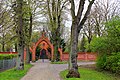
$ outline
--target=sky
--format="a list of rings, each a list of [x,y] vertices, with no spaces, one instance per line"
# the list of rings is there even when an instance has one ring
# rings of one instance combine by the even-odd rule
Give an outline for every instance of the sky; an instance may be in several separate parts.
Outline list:
[[[67,27],[71,27],[72,23],[72,19],[71,14],[68,14],[68,17],[69,21],[66,21],[65,26]],[[74,0],[75,2],[75,14],[77,15],[78,10],[79,6],[79,0]],[[86,0],[84,10],[83,15],[87,9],[88,4],[88,0],[87,2]],[[71,6],[69,4],[68,8],[70,9]]]
[[[71,14],[68,14],[68,17],[69,21],[66,21],[65,26],[67,27],[71,27],[72,23],[72,19]],[[114,2],[120,3],[120,0],[96,0],[94,1],[99,1],[101,3],[107,3],[107,1],[111,3],[112,4]],[[75,2],[75,14],[77,15],[78,10],[79,6],[79,1],[81,0],[74,0]],[[89,4],[88,0],[86,0],[84,8],[83,14],[86,12],[88,4]],[[71,6],[69,4],[68,8],[70,9]]]

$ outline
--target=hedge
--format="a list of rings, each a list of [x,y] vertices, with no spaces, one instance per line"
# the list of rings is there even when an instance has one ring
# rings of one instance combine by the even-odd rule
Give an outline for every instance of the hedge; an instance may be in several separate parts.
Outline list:
[[[97,66],[98,68],[110,71],[114,73],[120,74],[120,52],[116,52],[118,53],[112,53],[111,55],[107,55],[105,54],[99,57],[97,61]]]
[[[4,60],[11,59],[15,57],[17,57],[17,55],[15,54],[0,54],[0,60]]]
[[[112,72],[120,74],[120,52],[116,53],[112,53],[112,55],[106,58],[106,60],[105,64],[106,64],[105,68],[106,70],[110,70]]]

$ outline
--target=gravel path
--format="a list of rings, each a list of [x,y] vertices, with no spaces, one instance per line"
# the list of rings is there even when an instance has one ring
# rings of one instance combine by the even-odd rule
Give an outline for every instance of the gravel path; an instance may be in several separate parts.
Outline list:
[[[28,72],[21,80],[61,80],[59,74],[59,72],[64,70],[67,69],[68,65],[66,64],[50,64],[49,60],[45,60],[44,64],[41,60],[36,61],[38,62],[32,63],[30,63],[34,65]],[[78,65],[95,64],[95,62],[79,62]]]

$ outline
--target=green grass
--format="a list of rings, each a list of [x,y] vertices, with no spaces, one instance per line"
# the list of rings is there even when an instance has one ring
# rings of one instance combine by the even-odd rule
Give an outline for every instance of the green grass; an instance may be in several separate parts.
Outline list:
[[[120,78],[115,76],[115,75],[105,72],[99,72],[94,70],[83,68],[79,68],[79,70],[81,78],[66,78],[66,74],[68,73],[68,70],[67,70],[60,72],[60,76],[64,79],[62,80],[120,80]]]
[[[14,69],[10,69],[0,73],[0,80],[20,80],[27,72],[32,66],[31,64],[27,64],[29,65],[25,65],[25,69],[23,70],[16,70],[13,68]]]
[[[67,61],[59,61],[57,62],[51,62],[51,64],[67,64]]]

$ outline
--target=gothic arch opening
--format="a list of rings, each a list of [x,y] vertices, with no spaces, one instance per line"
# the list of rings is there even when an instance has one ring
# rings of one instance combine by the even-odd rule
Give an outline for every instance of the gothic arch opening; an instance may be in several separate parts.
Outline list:
[[[30,50],[32,53],[32,61],[35,61],[36,59],[36,55],[35,57],[36,53],[36,49],[39,44],[43,42],[47,43],[49,47],[51,50],[50,59],[53,60],[53,57],[54,53],[53,55],[54,49],[54,48],[52,44],[51,43],[48,38],[43,35],[42,36],[36,43],[33,43],[33,45],[30,49]]]

